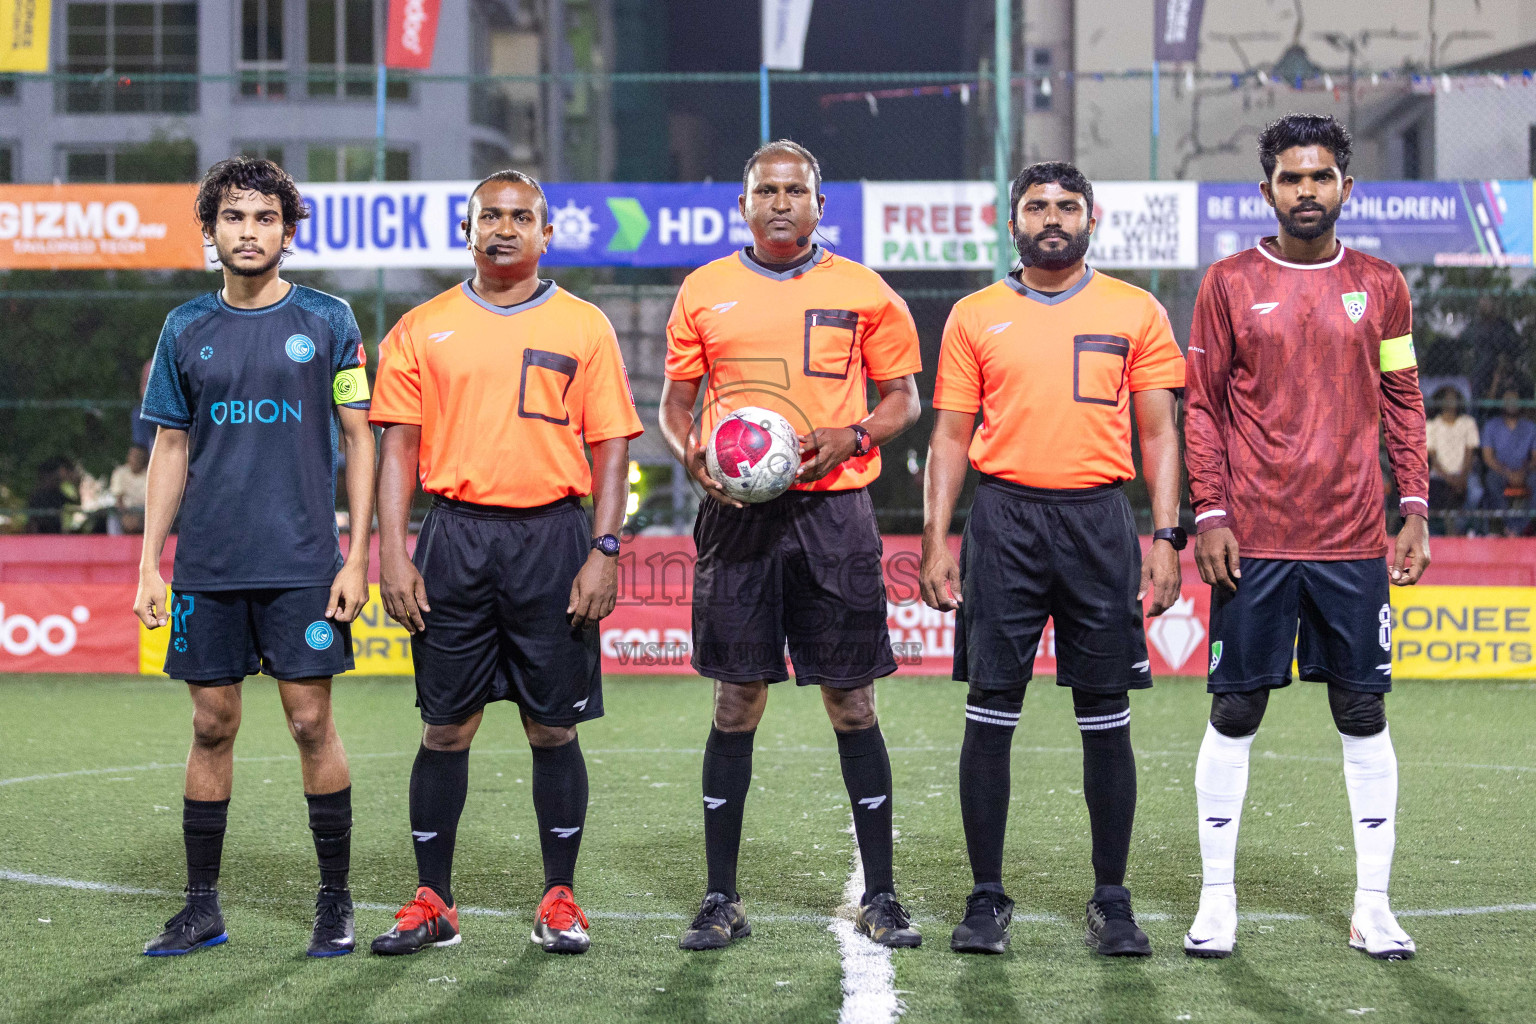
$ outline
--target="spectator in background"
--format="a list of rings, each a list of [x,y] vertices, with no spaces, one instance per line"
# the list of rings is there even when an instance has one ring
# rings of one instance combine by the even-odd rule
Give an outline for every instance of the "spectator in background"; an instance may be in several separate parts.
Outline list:
[[[1482,503],[1483,487],[1476,471],[1479,435],[1475,419],[1461,410],[1462,400],[1457,388],[1446,386],[1437,390],[1434,397],[1439,413],[1426,423],[1426,434],[1430,471],[1429,505],[1432,510],[1448,513],[1452,509],[1478,509]],[[1462,533],[1464,525],[1460,518],[1447,514],[1443,519],[1445,533],[1455,535]]]
[[[115,513],[109,525],[109,533],[141,534],[143,530],[149,453],[146,447],[135,443],[129,449],[126,463],[115,468],[110,478],[109,491],[114,500]]]
[[[1528,393],[1531,389],[1531,378],[1524,368],[1524,359],[1518,351],[1500,351],[1495,356],[1491,376],[1486,391],[1481,393],[1481,397],[1490,400],[1498,400],[1510,390],[1521,394]]]
[[[1526,382],[1510,378],[1528,376],[1523,370],[1525,345],[1524,340],[1508,319],[1501,315],[1497,301],[1491,294],[1479,297],[1473,317],[1458,339],[1470,360],[1469,371],[1475,397],[1479,399],[1497,399],[1509,385],[1517,387]]]
[[[37,484],[28,499],[28,532],[38,534],[58,534],[63,532],[63,513],[67,505],[77,503],[78,497],[73,476],[74,470],[73,462],[61,455],[56,455],[42,463],[38,471]]]
[[[1486,506],[1496,510],[1529,508],[1530,495],[1529,478],[1533,453],[1536,453],[1536,423],[1521,415],[1521,392],[1513,388],[1504,390],[1502,415],[1485,424],[1482,435],[1482,455],[1488,468]],[[1518,533],[1524,530],[1525,518],[1521,517],[1498,523],[1503,530]]]

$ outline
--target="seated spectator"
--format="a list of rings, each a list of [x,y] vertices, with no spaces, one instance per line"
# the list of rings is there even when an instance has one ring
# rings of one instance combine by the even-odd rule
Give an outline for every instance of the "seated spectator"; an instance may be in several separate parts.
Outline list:
[[[1477,456],[1479,445],[1479,432],[1474,418],[1462,411],[1461,393],[1455,388],[1446,386],[1434,393],[1438,414],[1426,422],[1426,434],[1430,472],[1429,504],[1432,510],[1448,513],[1452,510],[1474,510],[1480,508],[1483,495],[1483,487],[1477,473]],[[1443,520],[1443,531],[1454,536],[1464,532],[1461,518],[1447,514]]]
[[[1490,510],[1525,509],[1530,506],[1530,474],[1533,456],[1536,452],[1536,423],[1521,415],[1521,393],[1512,388],[1504,391],[1502,415],[1489,420],[1482,431],[1482,448],[1483,460],[1488,468],[1485,504]],[[1523,532],[1526,517],[1513,517],[1506,523],[1501,520],[1496,524],[1502,531]]]
[[[65,507],[79,501],[73,478],[74,467],[70,460],[62,456],[55,456],[42,463],[38,470],[37,484],[28,499],[28,532],[40,534],[57,534],[63,532],[63,514]]]
[[[1526,343],[1508,318],[1502,315],[1498,301],[1492,295],[1483,295],[1479,299],[1471,320],[1458,337],[1467,353],[1474,394],[1480,399],[1497,399],[1512,382],[1517,388],[1522,381],[1510,379],[1511,375],[1526,376],[1521,368]]]
[[[108,532],[138,534],[143,533],[144,511],[147,488],[147,469],[149,453],[146,447],[136,444],[129,448],[127,462],[115,468],[110,478],[109,491],[114,500],[115,513]]]

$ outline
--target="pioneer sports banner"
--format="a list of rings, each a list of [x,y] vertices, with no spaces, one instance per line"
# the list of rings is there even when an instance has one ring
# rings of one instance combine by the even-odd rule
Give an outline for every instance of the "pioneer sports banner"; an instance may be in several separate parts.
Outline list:
[[[1532,180],[1472,180],[1468,181],[1357,181],[1336,225],[1339,238],[1347,246],[1394,263],[1446,266],[1528,266],[1532,265],[1533,187]],[[1254,183],[1203,183],[1199,185],[1200,261],[1204,265],[1255,245],[1261,237],[1277,233],[1277,219]]]
[[[997,244],[995,186],[985,182],[865,182],[863,186],[863,247],[866,264],[877,270],[991,269],[995,264]],[[1192,268],[1198,265],[1198,184],[1173,182],[1094,182],[1094,214],[1097,224],[1087,260],[1102,269]]]
[[[0,269],[197,269],[205,266],[201,234],[194,212],[195,186],[187,185],[0,185]]]
[[[553,234],[545,266],[697,266],[751,243],[751,235],[738,210],[739,184],[701,184],[552,183],[545,186]],[[461,228],[476,181],[315,184],[301,185],[312,216],[300,223],[286,268],[297,270],[354,267],[418,267],[471,268],[472,262]],[[850,259],[861,259],[860,187],[857,183],[824,183],[825,213],[814,238]]]
[[[386,68],[428,70],[431,66],[440,10],[441,0],[390,0],[387,19],[387,35],[385,59]]]

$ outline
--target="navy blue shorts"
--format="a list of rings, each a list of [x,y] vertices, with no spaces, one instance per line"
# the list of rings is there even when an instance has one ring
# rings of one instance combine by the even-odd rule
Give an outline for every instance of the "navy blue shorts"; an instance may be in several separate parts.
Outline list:
[[[349,625],[325,618],[331,588],[317,587],[173,593],[170,617],[171,634],[164,669],[170,677],[200,684],[229,684],[259,672],[286,681],[332,677],[355,667]]]
[[[565,500],[530,509],[494,507],[436,498],[421,531],[413,561],[424,580],[430,612],[424,613],[425,630],[412,638],[418,704],[423,722],[441,725],[461,723],[493,701],[513,700],[530,719],[543,725],[563,727],[603,716],[598,627],[574,628],[567,617],[572,584],[588,557],[591,539],[589,521],[576,500]]]
[[[881,563],[883,550],[869,494],[862,489],[824,492],[789,491],[774,500],[737,509],[709,498],[702,503],[693,531],[697,550],[692,615],[694,668],[701,676],[729,683],[780,682],[788,678],[784,655],[787,646],[798,684],[853,690],[896,671],[887,624],[886,594]]]
[[[962,602],[957,614],[953,678],[987,691],[1021,688],[1032,678],[1035,659],[1047,618],[1054,620],[1057,684],[1095,693],[1118,693],[1152,686],[1140,601],[1135,598],[1140,582],[1142,555],[1130,504],[1118,484],[1072,491],[1029,488],[986,475],[974,498],[961,548]]]
[[[1235,594],[1214,586],[1211,605],[1211,657],[1208,678],[1209,693],[1244,692],[1290,685],[1293,651],[1302,680],[1325,682],[1358,692],[1383,693],[1391,691],[1391,614],[1386,558],[1340,561],[1312,561],[1240,558],[1241,576]]]

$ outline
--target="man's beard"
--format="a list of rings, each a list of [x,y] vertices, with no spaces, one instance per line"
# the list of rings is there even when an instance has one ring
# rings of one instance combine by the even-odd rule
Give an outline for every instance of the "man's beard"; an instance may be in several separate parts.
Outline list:
[[[256,267],[235,263],[233,252],[225,252],[222,248],[216,247],[220,263],[232,273],[238,276],[255,277],[264,275],[279,265],[283,255],[281,250],[265,263]]]
[[[1331,208],[1324,207],[1321,203],[1301,203],[1292,208],[1289,213],[1281,213],[1277,208],[1276,212],[1279,223],[1285,233],[1298,240],[1309,241],[1317,239],[1332,229],[1342,211],[1342,203]],[[1294,219],[1296,213],[1304,211],[1322,211],[1322,216],[1314,223],[1310,225],[1299,224]]]
[[[1058,250],[1047,250],[1041,247],[1042,237],[1028,235],[1021,231],[1014,235],[1015,246],[1025,265],[1053,271],[1067,269],[1084,258],[1090,246],[1091,231],[1086,228],[1074,236],[1064,233],[1048,235],[1044,237],[1059,237],[1064,234],[1068,241],[1065,248]]]

